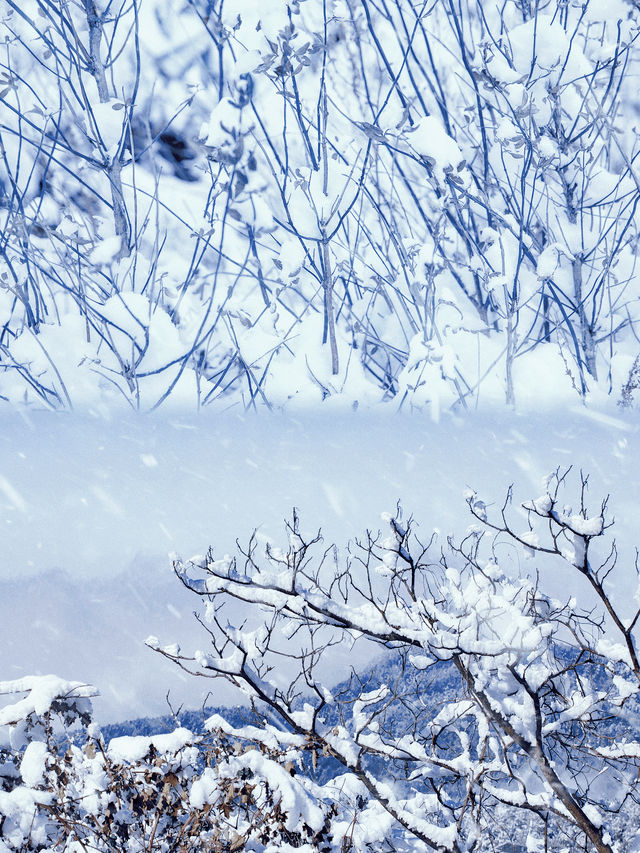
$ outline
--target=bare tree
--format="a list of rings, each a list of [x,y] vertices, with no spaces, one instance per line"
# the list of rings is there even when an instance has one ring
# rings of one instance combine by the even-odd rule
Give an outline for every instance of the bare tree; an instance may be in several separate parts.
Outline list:
[[[261,550],[255,537],[233,558],[216,559],[211,551],[204,559],[173,565],[182,583],[207,602],[204,624],[212,649],[189,655],[150,641],[163,654],[196,676],[228,679],[247,694],[261,715],[268,711],[274,722],[252,730],[252,738],[266,745],[291,736],[309,757],[309,768],[322,756],[330,756],[364,793],[365,810],[353,816],[354,827],[385,811],[400,837],[435,850],[489,849],[506,825],[533,849],[559,850],[567,845],[610,853],[630,845],[638,796],[637,694],[640,686],[636,630],[640,611],[612,584],[618,556],[614,541],[601,553],[611,524],[607,519],[607,499],[591,517],[586,504],[587,479],[581,478],[576,512],[562,504],[570,472],[555,472],[544,496],[522,505],[524,521],[511,509],[512,491],[494,520],[475,492],[466,497],[475,522],[458,545],[452,541],[439,553],[435,541],[422,543],[411,519],[404,521],[401,512],[388,518],[389,534],[371,534],[350,546],[346,561],[321,545],[320,535],[305,539],[296,515],[287,527],[288,548]],[[378,680],[354,672],[348,688],[333,697],[326,683],[327,660],[358,642],[385,649],[397,666]],[[563,599],[545,592],[543,564],[535,577],[511,574],[499,558],[513,548],[542,562],[556,561],[570,591]],[[449,681],[434,694],[429,684],[444,674]]]

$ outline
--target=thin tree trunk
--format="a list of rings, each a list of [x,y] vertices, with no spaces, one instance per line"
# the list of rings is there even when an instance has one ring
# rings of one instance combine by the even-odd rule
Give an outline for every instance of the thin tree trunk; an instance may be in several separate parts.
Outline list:
[[[104,67],[100,54],[103,31],[102,19],[97,11],[94,0],[84,0],[85,11],[89,28],[89,42],[91,62],[91,73],[96,83],[101,104],[109,101],[108,87]],[[111,193],[115,231],[120,240],[120,250],[118,254],[118,259],[129,256],[130,252],[126,212],[122,187],[120,151],[118,151],[107,168]]]
[[[588,321],[584,308],[582,289],[582,269],[583,259],[581,255],[577,255],[572,263],[573,284],[578,316],[580,325],[581,343],[584,355],[586,370],[597,381],[596,351],[593,331]]]

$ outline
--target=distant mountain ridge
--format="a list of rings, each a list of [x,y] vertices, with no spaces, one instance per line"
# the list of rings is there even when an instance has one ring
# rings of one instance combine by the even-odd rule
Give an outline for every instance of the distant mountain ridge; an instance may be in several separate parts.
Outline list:
[[[341,708],[349,707],[348,703],[355,698],[357,690],[361,687],[366,691],[375,689],[383,684],[392,686],[402,680],[402,690],[408,697],[420,695],[423,702],[426,694],[435,701],[424,706],[430,710],[437,705],[451,700],[454,693],[462,690],[462,684],[459,676],[451,663],[447,661],[439,662],[424,672],[404,665],[402,661],[392,659],[391,654],[387,653],[361,673],[356,674],[331,688],[335,701],[326,707],[326,722],[339,722]],[[207,705],[199,709],[181,709],[174,714],[170,712],[162,715],[141,717],[102,725],[101,729],[106,741],[114,737],[127,736],[150,736],[171,731],[178,725],[183,726],[198,734],[205,732],[204,723],[208,717],[218,713],[236,728],[247,724],[256,725],[256,714],[247,706],[223,706]],[[398,712],[394,714],[394,719],[399,728],[408,723],[409,703],[399,705],[406,713]],[[266,715],[260,713],[261,720]]]

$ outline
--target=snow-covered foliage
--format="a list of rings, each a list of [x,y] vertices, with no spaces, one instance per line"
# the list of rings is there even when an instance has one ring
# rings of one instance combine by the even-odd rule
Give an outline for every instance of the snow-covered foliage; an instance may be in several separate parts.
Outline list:
[[[294,772],[299,751],[284,741],[268,752],[263,745],[241,746],[243,733],[235,734],[224,721],[208,720],[206,735],[197,736],[182,727],[163,735],[112,738],[108,744],[91,720],[86,687],[47,676],[0,683],[0,694],[14,697],[26,691],[27,697],[3,708],[2,735],[8,726],[8,739],[0,740],[0,851],[113,851],[226,850],[259,849],[320,844],[337,812],[337,797]]]
[[[0,396],[13,403],[86,409],[221,406],[369,405],[385,400],[406,407],[466,407],[498,400],[513,402],[611,394],[629,404],[637,383],[637,141],[638,7],[628,0],[410,2],[406,0],[270,0],[134,0],[127,4],[1,0],[0,125]]]

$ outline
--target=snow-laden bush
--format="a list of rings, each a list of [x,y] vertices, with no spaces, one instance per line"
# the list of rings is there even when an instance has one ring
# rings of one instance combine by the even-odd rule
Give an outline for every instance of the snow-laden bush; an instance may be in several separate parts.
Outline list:
[[[0,696],[27,696],[0,709],[0,851],[105,851],[230,851],[270,847],[313,845],[315,849],[325,848],[331,821],[337,814],[336,802],[321,787],[294,773],[300,756],[295,737],[283,736],[267,750],[263,742],[248,747],[240,740],[246,732],[235,733],[222,719],[214,716],[206,722],[207,734],[198,736],[182,727],[163,735],[113,738],[106,744],[97,726],[90,722],[89,688],[50,675],[0,683]]]
[[[638,7],[627,0],[409,2],[405,0],[271,0],[136,0],[118,7],[101,1],[4,0],[0,6],[2,124],[0,128],[0,395],[9,401],[54,407],[261,406],[373,403],[385,398],[405,407],[466,407],[483,401],[553,399],[599,391],[618,395],[637,357],[637,139]]]

